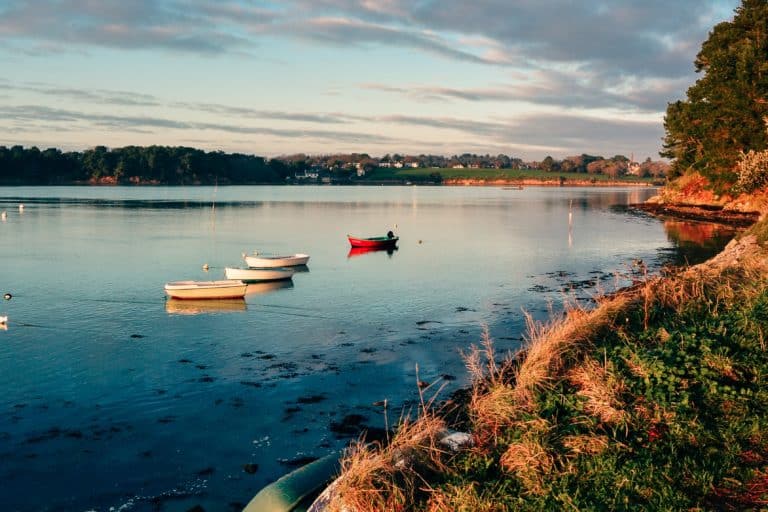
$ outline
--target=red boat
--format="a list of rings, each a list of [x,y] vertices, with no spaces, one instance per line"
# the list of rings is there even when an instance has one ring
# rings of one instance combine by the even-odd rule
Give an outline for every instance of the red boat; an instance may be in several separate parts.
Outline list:
[[[351,235],[347,235],[350,243],[352,247],[373,248],[381,248],[385,249],[394,247],[399,239],[397,236],[392,237],[384,236],[380,237],[360,238],[352,237]]]

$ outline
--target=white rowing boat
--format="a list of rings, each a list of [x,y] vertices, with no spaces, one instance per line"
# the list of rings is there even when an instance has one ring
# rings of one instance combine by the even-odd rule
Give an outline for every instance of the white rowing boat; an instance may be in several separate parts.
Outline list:
[[[248,267],[255,268],[293,267],[292,266],[306,265],[308,262],[310,257],[308,254],[298,253],[291,255],[279,255],[271,256],[255,253],[251,256],[244,254],[244,258]]]
[[[179,281],[166,283],[164,288],[166,292],[170,297],[180,299],[221,299],[240,298],[244,297],[248,286],[240,280],[220,280],[218,281]]]
[[[295,271],[289,268],[239,268],[225,267],[225,274],[228,279],[233,279],[250,282],[257,281],[275,281],[289,279],[292,277]]]

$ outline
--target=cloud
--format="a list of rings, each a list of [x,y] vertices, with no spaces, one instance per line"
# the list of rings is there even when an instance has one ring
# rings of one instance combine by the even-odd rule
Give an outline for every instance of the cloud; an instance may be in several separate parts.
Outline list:
[[[183,3],[142,0],[133,0],[129,2],[101,2],[90,0],[38,0],[31,2],[9,0],[0,10],[0,36],[16,41],[30,52],[42,52],[46,49],[53,51],[60,49],[57,43],[87,47],[97,46],[127,49],[161,49],[191,53],[212,54],[234,51],[253,46],[253,43],[235,31],[228,31],[223,27],[211,25],[203,10],[187,9]]]
[[[274,27],[275,32],[286,33],[292,36],[343,47],[375,44],[383,46],[392,46],[413,48],[453,60],[484,64],[499,64],[500,62],[456,47],[451,41],[434,33],[379,24],[343,17],[317,17],[308,19],[296,20],[282,23]]]
[[[654,76],[676,76],[691,70],[692,48],[696,48],[705,37],[713,22],[713,13],[722,14],[724,4],[736,6],[736,0],[681,0],[674,2],[659,0],[627,0],[623,2],[573,2],[566,0],[546,0],[510,2],[506,0],[479,0],[469,3],[462,0],[424,0],[417,2],[403,0],[387,2],[386,9],[373,10],[368,2],[297,0],[305,9],[317,11],[335,10],[339,14],[361,20],[384,20],[406,27],[444,33],[462,34],[518,57],[524,56],[530,64],[538,61],[553,62],[582,63],[586,66],[598,68],[605,74],[650,74]]]
[[[532,70],[551,69],[576,64],[596,80],[621,81],[630,76],[673,79],[692,75],[692,59],[713,23],[738,4],[737,0],[625,0],[621,2],[574,2],[567,0],[510,1],[506,0],[419,0],[286,0],[280,3],[239,1],[219,2],[168,0],[133,0],[129,2],[98,2],[91,0],[8,0],[0,10],[0,36],[29,52],[61,51],[61,43],[85,47],[100,46],[125,49],[156,49],[197,54],[246,53],[257,50],[261,37],[301,39],[334,46],[371,46],[409,48],[459,62],[510,66]]]
[[[20,106],[0,106],[0,118],[10,121],[14,121],[33,124],[38,123],[61,123],[64,128],[78,126],[82,129],[89,127],[119,131],[131,131],[145,133],[160,130],[179,130],[184,131],[209,130],[227,133],[276,136],[292,140],[299,139],[309,139],[327,142],[382,143],[398,143],[404,141],[384,135],[345,131],[302,128],[283,128],[256,126],[218,122],[207,122],[189,121],[159,117],[92,113],[35,105],[22,105]]]
[[[97,89],[84,89],[61,87],[46,83],[30,82],[18,84],[0,78],[0,90],[31,92],[61,99],[72,100],[90,104],[135,107],[153,107],[166,106],[182,109],[250,120],[263,119],[328,124],[342,124],[350,121],[364,119],[357,116],[340,113],[314,113],[256,109],[247,107],[208,103],[182,102],[168,102],[154,95],[125,91]]]
[[[253,119],[267,119],[325,124],[344,124],[355,117],[338,113],[338,114],[295,112],[267,110],[256,109],[245,107],[238,107],[219,104],[201,103],[175,103],[174,106],[192,110],[207,112],[214,114]]]
[[[123,115],[77,111],[33,105],[0,107],[0,117],[7,123],[15,123],[35,129],[55,127],[55,131],[108,131],[143,134],[179,132],[179,136],[200,131],[276,138],[292,145],[289,151],[335,151],[345,147],[371,152],[379,148],[391,148],[395,151],[454,153],[474,148],[489,148],[499,152],[516,153],[525,158],[536,158],[535,154],[545,151],[557,156],[583,153],[608,153],[633,151],[637,154],[655,155],[658,149],[648,141],[658,141],[663,133],[659,122],[636,122],[618,119],[605,119],[576,115],[528,115],[513,119],[479,120],[448,117],[437,118],[401,115],[373,116],[366,123],[368,130],[345,131],[322,128],[261,126],[241,123],[205,122],[171,119],[163,117]],[[422,129],[429,128],[420,139],[393,137],[389,133],[405,133],[404,128]],[[396,130],[390,129],[393,125],[401,127]]]
[[[664,132],[659,121],[634,121],[618,119],[607,119],[575,114],[535,114],[502,121],[484,121],[456,118],[429,118],[399,115],[379,117],[374,121],[460,132],[465,135],[464,142],[455,145],[453,151],[467,144],[486,144],[495,147],[512,146],[522,148],[529,154],[542,148],[549,148],[561,156],[586,152],[604,153],[636,148],[638,153],[656,154],[658,150],[652,141],[659,141]]]
[[[609,108],[631,110],[642,112],[659,112],[665,109],[668,102],[683,90],[688,82],[684,79],[655,79],[637,80],[629,79],[616,85],[596,82],[589,76],[578,72],[534,71],[528,74],[526,81],[482,88],[465,88],[411,84],[403,86],[394,86],[382,83],[365,83],[358,85],[362,89],[397,94],[418,102],[429,101],[453,102],[457,101],[476,102],[510,102],[559,107],[592,109]]]

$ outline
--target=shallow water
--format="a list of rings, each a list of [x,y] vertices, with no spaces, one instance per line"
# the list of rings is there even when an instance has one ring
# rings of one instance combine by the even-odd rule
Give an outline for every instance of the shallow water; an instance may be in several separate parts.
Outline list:
[[[163,187],[110,188],[86,187],[14,188],[0,188],[0,207],[8,216],[0,225],[0,292],[14,295],[0,304],[0,315],[9,315],[7,330],[0,333],[0,502],[5,510],[186,510],[198,503],[208,510],[238,510],[261,487],[304,461],[340,449],[357,433],[356,426],[384,427],[384,410],[372,403],[388,399],[389,424],[418,397],[416,379],[447,385],[443,395],[466,382],[460,352],[478,341],[486,324],[500,350],[519,348],[525,310],[541,319],[567,296],[582,299],[624,284],[639,272],[638,259],[653,270],[666,263],[697,262],[720,249],[733,232],[700,224],[663,222],[625,208],[654,194],[652,189],[413,187]],[[170,280],[223,278],[223,267],[242,265],[241,252],[310,253],[309,266],[285,284],[251,286],[245,301],[193,302],[165,301],[162,285]],[[396,251],[350,253],[345,234],[379,236],[391,228],[402,238]]]

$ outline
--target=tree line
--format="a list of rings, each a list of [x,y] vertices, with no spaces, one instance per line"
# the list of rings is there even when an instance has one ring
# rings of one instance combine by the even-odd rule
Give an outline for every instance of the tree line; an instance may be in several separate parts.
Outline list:
[[[271,158],[237,153],[211,152],[185,147],[151,146],[147,147],[131,146],[111,149],[101,146],[79,152],[64,152],[55,148],[40,150],[36,147],[0,146],[0,185],[124,184],[202,185],[223,184],[269,184],[284,183],[307,171],[321,172],[337,181],[366,178],[356,170],[370,171],[380,167],[427,168],[528,169],[609,175],[613,177],[630,172],[642,176],[664,177],[667,165],[663,162],[652,162],[649,157],[644,163],[636,163],[620,155],[608,159],[584,154],[557,160],[548,155],[543,161],[525,162],[519,158],[502,155],[479,155],[466,153],[449,157],[434,155],[385,155],[379,159],[363,153],[316,155],[296,154]],[[434,181],[439,182],[439,173],[435,173]]]
[[[54,185],[59,184],[149,184],[192,185],[278,183],[284,181],[291,171],[283,162],[262,157],[237,153],[229,154],[220,151],[208,152],[195,148],[156,146],[142,147],[134,146],[112,149],[100,146],[80,152],[63,152],[59,149],[51,148],[41,151],[35,147],[25,148],[21,146],[6,147],[0,145],[0,184]]]

